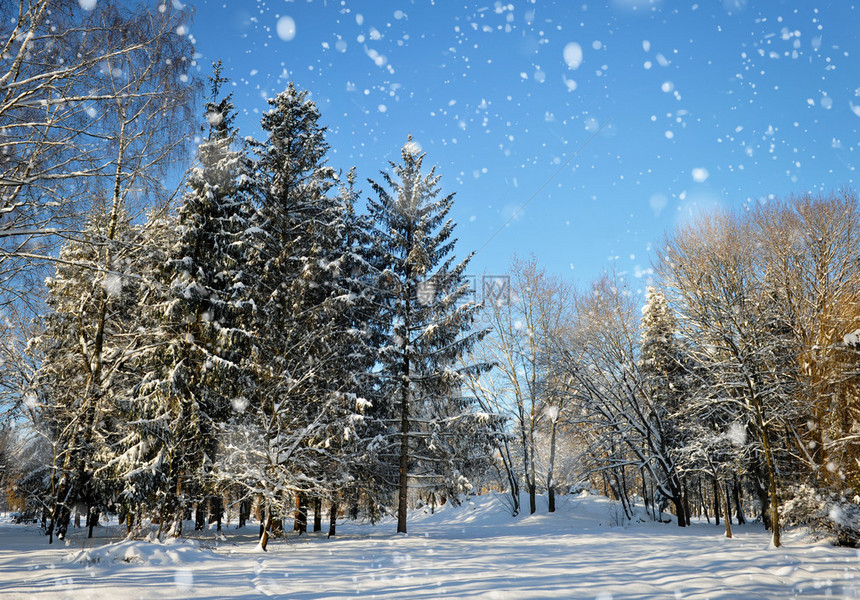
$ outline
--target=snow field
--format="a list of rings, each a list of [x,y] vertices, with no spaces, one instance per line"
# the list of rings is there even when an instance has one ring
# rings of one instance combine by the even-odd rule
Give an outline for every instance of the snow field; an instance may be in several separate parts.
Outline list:
[[[101,527],[97,539],[86,540],[82,529],[65,545],[50,546],[35,526],[0,525],[0,598],[107,598],[118,600],[145,598],[381,598],[385,599],[474,598],[499,599],[544,598],[630,599],[671,598],[693,599],[860,598],[860,557],[856,549],[838,548],[809,539],[803,530],[788,531],[782,549],[769,547],[769,535],[757,524],[735,526],[736,538],[726,540],[722,526],[700,522],[685,530],[670,524],[643,522],[621,525],[617,507],[603,497],[562,497],[557,514],[547,515],[545,502],[539,502],[537,515],[510,518],[501,497],[476,497],[457,507],[415,510],[409,520],[410,534],[396,535],[390,518],[376,525],[346,522],[339,524],[337,539],[318,534],[272,541],[268,554],[256,550],[256,527],[225,529],[226,539],[216,540],[212,530],[199,539],[104,543],[115,530]]]

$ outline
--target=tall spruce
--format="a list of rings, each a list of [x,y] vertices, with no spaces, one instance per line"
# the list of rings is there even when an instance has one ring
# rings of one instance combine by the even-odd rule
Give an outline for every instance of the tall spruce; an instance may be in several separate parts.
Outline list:
[[[390,162],[391,172],[382,172],[383,183],[370,182],[379,199],[369,199],[368,206],[373,222],[373,238],[380,281],[381,326],[385,337],[379,356],[380,396],[389,399],[386,414],[396,441],[393,445],[397,458],[398,532],[405,532],[410,478],[428,487],[444,487],[449,494],[462,491],[467,484],[458,448],[470,439],[483,442],[490,438],[480,436],[482,428],[471,408],[471,402],[462,398],[460,388],[463,372],[477,367],[457,367],[460,357],[484,335],[472,329],[477,305],[464,302],[470,289],[463,274],[469,259],[455,264],[453,231],[455,223],[447,217],[453,203],[453,195],[440,197],[439,177],[433,168],[427,173],[422,172],[424,156],[410,136],[402,150],[400,163]]]
[[[332,491],[345,488],[349,477],[341,453],[351,445],[348,441],[368,402],[354,391],[352,369],[366,369],[367,353],[358,351],[367,328],[355,326],[356,307],[360,304],[363,261],[356,249],[355,220],[351,197],[329,193],[337,182],[337,173],[325,163],[328,146],[318,110],[307,94],[291,84],[268,103],[272,106],[260,122],[267,135],[266,142],[255,142],[254,182],[260,211],[262,236],[254,261],[257,316],[254,325],[264,360],[258,368],[259,390],[238,439],[251,435],[263,442],[254,446],[231,442],[233,469],[246,469],[246,487],[264,499],[265,522],[261,532],[261,546],[264,550],[271,532],[279,531],[278,521],[290,507],[297,510],[296,524],[300,532],[306,527],[306,508],[312,497],[332,496]]]
[[[678,336],[678,326],[673,313],[663,292],[650,286],[646,291],[646,303],[642,310],[642,336],[639,360],[639,372],[641,376],[641,387],[650,409],[647,417],[651,424],[648,442],[656,449],[653,454],[658,465],[654,472],[659,473],[661,477],[655,482],[661,494],[674,503],[679,527],[690,523],[683,500],[683,486],[673,454],[680,444],[680,435],[675,421],[689,387],[687,372],[688,366]]]
[[[247,160],[243,151],[235,149],[236,131],[231,126],[234,111],[229,95],[222,97],[221,63],[216,63],[211,79],[211,96],[204,109],[209,134],[198,150],[198,166],[191,171],[181,205],[169,226],[171,233],[150,299],[155,331],[153,343],[144,365],[149,368],[138,387],[132,406],[140,412],[134,422],[138,434],[126,452],[136,454],[135,444],[149,446],[149,455],[158,447],[155,461],[161,473],[159,509],[162,528],[171,521],[174,535],[181,533],[181,520],[189,501],[200,502],[213,491],[211,474],[222,426],[232,415],[236,399],[242,397],[251,381],[243,361],[252,342],[243,327],[246,313],[251,309],[246,261],[251,239],[253,209],[247,197]]]

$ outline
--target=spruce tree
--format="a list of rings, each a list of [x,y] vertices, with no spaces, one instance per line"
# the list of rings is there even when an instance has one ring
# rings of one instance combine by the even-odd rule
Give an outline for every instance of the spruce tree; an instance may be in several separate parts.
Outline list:
[[[247,161],[243,151],[234,149],[237,132],[231,128],[233,108],[229,95],[221,97],[222,76],[217,62],[211,80],[211,96],[204,109],[209,134],[198,150],[198,165],[190,174],[182,203],[170,224],[169,246],[165,249],[163,265],[157,271],[158,280],[150,295],[150,308],[156,328],[152,348],[145,362],[149,369],[136,391],[135,406],[141,413],[135,421],[139,430],[136,443],[145,445],[159,447],[157,461],[162,478],[159,487],[162,529],[168,517],[173,519],[174,535],[181,533],[181,522],[187,499],[201,501],[212,491],[211,469],[215,461],[221,425],[231,417],[236,399],[242,397],[251,380],[244,361],[252,341],[242,326],[251,307],[246,259],[253,240],[253,209],[247,197]]]
[[[260,213],[261,240],[253,262],[257,313],[254,326],[260,345],[259,388],[241,436],[253,435],[264,442],[249,449],[236,443],[232,468],[241,469],[240,463],[255,465],[245,484],[265,497],[266,523],[261,532],[261,547],[265,548],[270,530],[278,530],[275,514],[283,515],[290,505],[297,509],[300,532],[306,521],[303,511],[312,497],[328,496],[346,487],[348,476],[343,452],[356,450],[354,428],[362,422],[367,400],[356,392],[355,373],[368,369],[366,347],[367,329],[360,321],[366,263],[362,258],[352,194],[329,194],[338,181],[335,171],[325,163],[328,146],[317,108],[304,92],[292,85],[269,101],[271,108],[260,121],[268,140],[251,144],[255,152],[254,182]]]
[[[390,399],[384,410],[396,442],[391,445],[398,457],[396,476],[398,483],[398,532],[406,532],[409,478],[418,479],[431,486],[446,487],[449,492],[463,491],[466,487],[456,447],[481,429],[470,410],[471,403],[461,397],[460,386],[464,368],[458,366],[460,357],[484,335],[472,329],[477,305],[463,302],[470,290],[464,274],[469,258],[455,264],[453,222],[448,218],[454,195],[440,196],[439,177],[433,168],[427,173],[422,172],[424,156],[410,137],[402,149],[400,163],[390,162],[391,172],[382,172],[383,184],[369,181],[378,198],[367,201],[373,222],[373,241],[379,278],[380,327],[384,337],[379,354],[379,379],[380,397]]]
[[[680,435],[676,421],[678,412],[689,387],[687,372],[690,367],[677,337],[678,330],[674,315],[663,292],[650,286],[646,291],[646,303],[642,310],[642,336],[639,361],[642,390],[650,408],[647,418],[650,422],[651,435],[647,439],[656,451],[654,455],[658,458],[658,468],[654,472],[663,475],[656,483],[663,496],[672,501],[675,507],[679,526],[686,526],[689,520],[682,497],[682,485],[673,453],[681,443]]]

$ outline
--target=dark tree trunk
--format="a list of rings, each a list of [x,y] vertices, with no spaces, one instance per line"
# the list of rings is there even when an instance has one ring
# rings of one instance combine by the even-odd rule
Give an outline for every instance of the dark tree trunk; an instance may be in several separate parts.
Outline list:
[[[314,507],[314,511],[313,532],[321,532],[322,528],[322,502],[320,497],[315,498],[313,503]]]
[[[224,511],[223,508],[223,502],[222,497],[219,495],[210,498],[210,505],[211,509],[214,514],[214,518],[216,525],[216,531],[221,533],[222,527],[222,520]]]
[[[398,514],[397,533],[407,533],[408,484],[409,450],[408,446],[409,438],[409,427],[410,383],[410,362],[408,354],[404,359],[403,372],[403,380],[401,392],[400,438],[398,505]],[[409,331],[408,327],[409,301],[407,300],[406,312],[407,320],[403,330]]]
[[[720,512],[720,493],[719,484],[715,478],[713,478],[713,508],[715,520],[715,525],[719,525],[721,516]]]
[[[271,507],[267,507],[266,514],[265,523],[261,522],[260,531],[260,546],[263,551],[267,551],[267,546],[269,539],[269,532],[271,528],[273,523]]]
[[[746,522],[741,502],[741,492],[739,483],[736,475],[733,479],[733,494],[734,502],[736,509],[736,517],[739,525],[745,524]]]
[[[93,533],[94,527],[98,525],[100,514],[98,510],[93,507],[89,507],[87,517],[88,538],[93,538]]]
[[[728,524],[732,523],[731,522],[731,488],[727,480],[722,486],[724,493],[724,512],[725,518]]]
[[[338,510],[338,502],[332,502],[330,506],[329,517],[329,527],[328,538],[334,537],[336,534],[336,525]]]
[[[307,496],[303,493],[298,493],[296,496],[296,507],[294,529],[300,535],[307,533]]]
[[[529,492],[529,496],[530,514],[534,514],[536,511],[536,484],[530,480],[528,487]]]
[[[691,523],[691,511],[689,497],[689,490],[686,481],[684,481],[682,489],[683,489],[683,495],[684,513],[685,525],[690,527]]]
[[[548,512],[552,513],[556,511],[555,502],[555,493],[553,475],[554,477],[554,471],[556,448],[557,426],[557,421],[553,418],[551,426],[550,455],[547,476],[548,508]]]
[[[677,522],[679,527],[685,527],[687,523],[686,524],[686,519],[685,508],[683,498],[681,494],[680,494],[672,499],[675,509],[677,518]]]
[[[238,529],[244,527],[246,523],[246,516],[245,512],[246,506],[246,501],[241,499],[239,503],[238,518]]]
[[[203,501],[199,501],[196,506],[195,513],[195,531],[199,531],[204,529],[205,525],[205,517],[206,513],[205,506]]]

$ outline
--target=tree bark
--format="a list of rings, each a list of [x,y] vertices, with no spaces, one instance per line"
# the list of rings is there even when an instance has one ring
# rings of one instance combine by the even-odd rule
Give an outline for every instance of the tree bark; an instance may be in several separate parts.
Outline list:
[[[305,493],[296,493],[296,505],[294,529],[300,535],[307,532],[307,498]]]
[[[314,507],[314,511],[313,532],[321,532],[322,526],[322,501],[320,497],[316,497],[313,502]]]
[[[409,453],[408,449],[409,433],[409,411],[411,387],[410,382],[410,362],[408,354],[404,359],[403,372],[403,380],[401,384],[401,398],[400,431],[401,435],[400,445],[399,470],[398,509],[397,533],[407,533],[408,484]],[[404,328],[408,333],[408,320]],[[407,314],[409,309],[407,300]]]
[[[267,551],[267,546],[269,539],[269,531],[272,526],[272,514],[271,507],[267,507],[266,514],[265,523],[261,523],[260,547],[263,551]]]
[[[736,509],[736,516],[738,524],[741,525],[745,524],[746,522],[741,502],[741,498],[740,487],[737,477],[733,475],[733,494],[734,502]]]
[[[722,497],[724,509],[725,509],[725,520],[726,538],[733,538],[731,523],[731,511],[728,490],[728,483],[726,483],[725,492],[723,492],[723,488],[719,484],[719,483],[715,478],[715,491],[719,497]]]
[[[87,516],[88,538],[93,538],[93,533],[94,527],[98,525],[100,513],[98,510],[89,506]]]
[[[715,525],[719,525],[721,516],[720,511],[720,502],[721,496],[720,491],[720,487],[716,477],[713,477],[713,489],[714,493],[713,502],[713,506],[715,521]]]
[[[336,534],[336,525],[338,510],[338,503],[333,501],[330,506],[329,517],[329,527],[328,538],[334,537]]]
[[[552,513],[556,511],[555,502],[555,493],[553,476],[556,448],[557,426],[557,419],[552,419],[551,424],[550,455],[547,472],[548,513]]]

